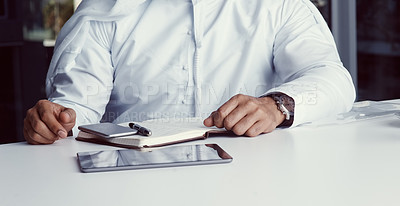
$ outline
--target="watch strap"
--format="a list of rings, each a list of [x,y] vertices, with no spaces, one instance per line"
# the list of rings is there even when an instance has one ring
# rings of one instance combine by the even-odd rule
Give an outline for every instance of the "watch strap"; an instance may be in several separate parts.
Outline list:
[[[295,107],[294,101],[292,98],[282,93],[274,93],[276,94],[267,95],[269,96],[275,100],[278,110],[280,110],[285,116],[285,120],[277,127],[288,127],[292,125],[294,120],[294,105]]]

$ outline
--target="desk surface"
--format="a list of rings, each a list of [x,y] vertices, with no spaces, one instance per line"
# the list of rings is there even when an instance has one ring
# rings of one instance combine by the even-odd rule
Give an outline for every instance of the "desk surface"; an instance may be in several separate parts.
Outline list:
[[[78,167],[76,156],[76,152],[116,148],[77,141],[71,138],[59,141],[53,145],[35,146],[20,143],[0,145],[0,206],[23,205],[59,205],[77,206],[84,205],[217,205],[297,205],[333,206],[400,205],[400,119],[394,116],[339,125],[314,127],[302,127],[280,130],[253,138],[213,138],[199,142],[218,143],[234,157],[234,161],[229,164],[152,169],[97,173],[81,173]]]

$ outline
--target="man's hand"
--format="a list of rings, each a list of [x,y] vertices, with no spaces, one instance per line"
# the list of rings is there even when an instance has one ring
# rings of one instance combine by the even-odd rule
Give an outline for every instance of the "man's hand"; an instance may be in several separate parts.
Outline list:
[[[73,127],[75,124],[76,114],[74,110],[46,100],[39,100],[35,106],[28,110],[26,116],[24,120],[24,131],[23,129],[24,136],[27,142],[31,144],[50,144],[54,143],[58,139],[67,137],[68,133]]]
[[[233,97],[221,106],[218,110],[213,112],[209,117],[204,120],[204,125],[208,127],[214,126],[232,131],[237,135],[244,135],[252,137],[256,136],[262,133],[267,133],[272,131],[280,124],[284,121],[285,117],[280,110],[278,110],[276,103],[271,97],[266,97],[258,98],[240,94]]]

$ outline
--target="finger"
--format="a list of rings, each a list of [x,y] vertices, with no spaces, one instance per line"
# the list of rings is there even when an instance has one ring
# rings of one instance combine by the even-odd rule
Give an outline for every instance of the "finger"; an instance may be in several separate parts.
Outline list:
[[[261,121],[257,121],[259,122],[255,122],[245,133],[246,136],[253,137],[260,135],[262,133],[267,133],[272,131],[274,129],[271,129],[271,124],[267,125]]]
[[[232,127],[231,131],[235,133],[237,135],[244,135],[249,128],[259,120],[254,113],[247,113],[247,115],[246,115],[241,119]]]
[[[263,133],[267,133],[271,132],[276,128],[276,124],[272,120],[270,117],[266,116],[263,113],[255,112],[251,114],[250,114],[244,118],[236,125],[235,124],[234,132],[238,134],[243,135],[243,134],[250,137],[254,137],[258,135]]]
[[[253,108],[249,107],[245,105],[241,104],[228,114],[228,116],[226,116],[223,122],[224,126],[227,130],[232,130],[235,125],[239,123],[243,118],[252,113]]]
[[[234,109],[238,107],[239,103],[244,100],[242,100],[244,95],[236,95],[222,105],[212,116],[214,125],[220,128],[224,127],[224,121],[225,117],[229,115]]]
[[[55,142],[55,140],[51,140],[44,137],[37,133],[28,133],[29,131],[24,131],[25,138],[28,143],[31,144],[35,145],[44,144],[51,144]],[[33,130],[29,130],[31,131]]]
[[[25,121],[24,119],[24,123],[23,134],[25,139],[29,144],[33,144],[34,145],[39,144],[39,143],[33,140],[28,133],[28,127],[29,126],[25,125]]]
[[[42,143],[53,142],[58,139],[58,136],[52,132],[40,118],[40,116],[36,109],[27,118],[27,127],[29,136],[39,143]],[[47,141],[39,141],[43,139],[47,139]]]
[[[67,137],[67,132],[66,130],[59,122],[56,115],[58,112],[56,110],[60,108],[54,108],[54,106],[53,105],[50,109],[49,106],[41,106],[39,107],[38,108],[38,112],[40,119],[47,127],[52,133],[61,138],[63,138]],[[60,106],[58,106],[62,108],[64,107]]]
[[[33,127],[31,122],[26,118],[24,121],[24,128],[23,133],[24,131],[24,136],[28,143],[33,144],[49,144],[54,143],[57,138],[52,132],[47,129],[47,132],[43,131],[43,129],[38,129],[42,132],[40,133],[36,132],[36,129]],[[39,124],[41,123],[37,123],[35,124]],[[40,126],[36,126],[34,127],[38,127]]]
[[[241,116],[241,119],[234,123],[231,130],[238,135],[256,136],[260,134],[265,131],[269,131],[273,127],[272,120],[273,120],[266,110],[260,107],[259,103],[252,101],[247,101],[246,103],[241,105],[238,109],[232,112],[225,120],[229,120],[232,115],[232,118],[237,118]],[[237,114],[237,116],[233,117],[233,114]],[[225,124],[226,127],[229,124]]]
[[[211,113],[209,117],[206,118],[203,122],[204,125],[208,127],[210,127],[214,126],[213,117],[212,118],[213,113],[217,112],[215,111]]]
[[[211,115],[212,121],[214,126],[218,127],[219,128],[223,128],[223,118],[221,113],[220,115],[220,111],[216,110],[218,111],[213,112]]]

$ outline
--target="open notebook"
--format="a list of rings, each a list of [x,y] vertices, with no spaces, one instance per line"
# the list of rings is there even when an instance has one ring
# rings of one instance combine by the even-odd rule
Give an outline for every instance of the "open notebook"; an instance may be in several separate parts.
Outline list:
[[[76,140],[108,145],[129,148],[135,148],[154,147],[161,146],[183,142],[207,138],[214,135],[226,135],[230,134],[225,129],[209,128],[204,126],[201,119],[195,118],[191,118],[187,119],[161,119],[151,120],[138,123],[142,126],[148,128],[152,131],[152,135],[148,137],[140,135],[131,135],[111,138],[107,138],[82,131],[77,135]],[[128,127],[129,122],[120,125]]]

